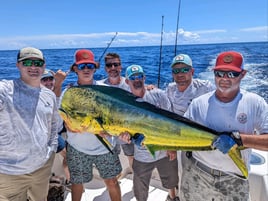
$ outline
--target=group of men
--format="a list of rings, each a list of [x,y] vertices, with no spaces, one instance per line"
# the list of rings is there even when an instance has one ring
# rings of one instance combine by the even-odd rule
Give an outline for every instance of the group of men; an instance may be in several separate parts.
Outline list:
[[[93,174],[93,165],[97,168],[106,186],[112,201],[122,201],[120,186],[117,178],[122,169],[118,153],[120,143],[124,152],[129,158],[129,164],[133,171],[133,189],[134,195],[138,201],[146,201],[148,197],[148,192],[151,175],[154,168],[158,170],[163,187],[169,190],[166,201],[227,200],[250,200],[248,180],[243,178],[240,172],[226,153],[234,146],[244,147],[241,151],[244,160],[248,167],[251,148],[263,150],[268,150],[268,106],[263,98],[253,93],[247,92],[240,88],[240,83],[247,71],[243,68],[243,57],[240,53],[232,51],[224,52],[218,55],[213,70],[216,88],[210,82],[197,79],[193,79],[194,69],[191,58],[185,54],[180,54],[173,58],[171,65],[171,70],[174,82],[169,84],[166,90],[162,90],[155,87],[149,89],[145,85],[145,70],[139,65],[134,64],[126,68],[125,78],[121,75],[122,67],[120,56],[115,53],[108,53],[105,58],[105,69],[108,75],[107,79],[99,81],[94,80],[94,74],[99,67],[99,63],[95,61],[93,51],[82,49],[75,52],[75,60],[69,70],[77,74],[77,82],[73,83],[74,86],[91,85],[105,85],[122,88],[158,107],[184,116],[196,122],[222,133],[210,145],[216,149],[212,151],[177,152],[174,150],[158,151],[153,158],[146,148],[132,144],[130,139],[131,135],[127,131],[122,133],[118,139],[114,140],[114,136],[102,133],[98,136],[88,133],[78,133],[67,126],[67,135],[66,156],[70,177],[72,196],[72,201],[80,201],[84,190],[83,184],[92,180]],[[0,152],[0,200],[7,201],[19,201],[28,199],[34,201],[46,200],[51,169],[58,143],[59,120],[57,111],[61,100],[56,98],[64,95],[67,88],[61,92],[61,82],[55,88],[54,93],[41,84],[46,64],[43,54],[39,49],[28,47],[19,51],[16,65],[20,72],[20,78],[13,80],[0,80],[0,114],[4,119],[0,125],[2,130],[0,136],[1,145]],[[99,137],[106,137],[113,146],[111,153],[101,142]],[[175,190],[179,183],[178,192]]]

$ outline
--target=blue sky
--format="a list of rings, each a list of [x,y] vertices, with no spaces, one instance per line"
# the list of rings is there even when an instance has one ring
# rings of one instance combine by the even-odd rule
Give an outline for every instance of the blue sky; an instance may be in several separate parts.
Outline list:
[[[111,45],[117,47],[153,45],[160,45],[161,40],[162,20],[163,15],[163,45],[174,45],[176,36],[178,5],[179,0],[75,0],[10,0],[1,2],[0,13],[1,13],[0,22],[0,50],[19,49],[26,46],[32,46],[43,49],[66,48],[81,48],[106,47],[117,31],[119,33]],[[198,44],[243,42],[268,41],[268,0],[181,0],[181,4],[178,33],[178,44]]]

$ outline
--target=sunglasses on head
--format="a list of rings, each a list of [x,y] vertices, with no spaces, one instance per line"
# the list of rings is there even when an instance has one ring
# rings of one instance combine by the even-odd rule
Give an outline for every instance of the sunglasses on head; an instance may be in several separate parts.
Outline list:
[[[111,68],[112,66],[117,67],[121,65],[121,63],[107,63],[105,64],[107,68]]]
[[[185,67],[181,68],[173,68],[172,71],[173,74],[184,73],[188,73],[191,69],[191,67]]]
[[[227,71],[214,71],[214,75],[217,77],[223,78],[226,74],[227,78],[234,78],[238,77],[241,73],[242,72]]]
[[[22,61],[23,66],[28,67],[32,66],[33,65],[37,67],[43,67],[43,66],[45,62],[42,60],[37,60],[27,59]]]
[[[145,77],[144,76],[143,74],[138,74],[140,75],[133,75],[128,78],[128,79],[132,81],[137,80],[135,79],[141,80]]]
[[[87,67],[89,69],[95,69],[96,67],[96,65],[92,63],[81,63],[83,64],[78,64],[77,66],[78,70],[83,70]]]
[[[43,78],[40,80],[44,82],[49,81],[53,81],[54,79],[54,77],[46,77],[44,78]]]

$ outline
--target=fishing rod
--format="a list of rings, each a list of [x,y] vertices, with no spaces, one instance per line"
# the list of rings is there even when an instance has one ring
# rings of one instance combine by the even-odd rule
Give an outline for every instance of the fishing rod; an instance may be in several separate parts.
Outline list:
[[[164,16],[162,16],[162,21],[161,36],[160,51],[159,63],[158,74],[158,84],[157,85],[159,89],[160,83],[160,74],[161,70],[162,58],[162,47],[163,33],[164,20]]]
[[[177,46],[178,34],[179,20],[180,14],[181,0],[179,0],[177,16],[177,23],[176,32],[175,47],[175,52],[174,50],[175,55],[174,56],[178,55],[177,54]]]
[[[106,48],[100,57],[98,61],[100,64],[100,62],[102,58],[106,52],[107,50],[110,46],[116,37],[118,33],[117,31],[116,33],[109,43],[108,43]]]

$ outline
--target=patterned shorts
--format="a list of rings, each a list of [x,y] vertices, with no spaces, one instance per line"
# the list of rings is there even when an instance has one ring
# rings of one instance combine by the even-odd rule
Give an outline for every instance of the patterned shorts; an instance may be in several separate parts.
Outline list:
[[[93,176],[93,164],[99,172],[100,176],[104,179],[108,179],[116,177],[122,170],[122,168],[118,154],[113,154],[109,152],[110,153],[99,155],[89,155],[79,151],[74,148],[70,145],[68,143],[67,148],[67,162],[70,173],[70,179],[71,183],[79,184],[84,183],[86,183],[92,180]]]

